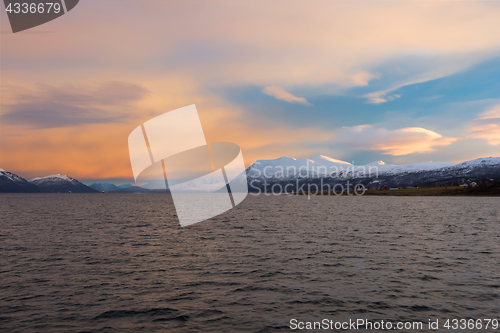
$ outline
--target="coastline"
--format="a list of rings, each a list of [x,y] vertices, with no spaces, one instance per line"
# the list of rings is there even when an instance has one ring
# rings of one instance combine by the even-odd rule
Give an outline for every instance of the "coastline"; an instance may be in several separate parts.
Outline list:
[[[477,197],[475,196],[495,197],[500,196],[500,187],[492,186],[488,187],[478,186],[472,187],[450,186],[445,187],[438,187],[416,188],[397,189],[389,190],[366,190],[363,195],[380,196],[470,196]],[[296,195],[348,195],[344,190],[343,194],[325,191],[320,193],[312,192],[299,193]],[[349,195],[354,195],[350,189]]]

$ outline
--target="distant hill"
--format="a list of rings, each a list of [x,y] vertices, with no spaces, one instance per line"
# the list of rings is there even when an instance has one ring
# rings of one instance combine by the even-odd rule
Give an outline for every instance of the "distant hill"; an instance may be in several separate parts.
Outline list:
[[[110,183],[94,183],[88,186],[100,192],[117,193],[147,193],[164,192],[166,191],[162,191],[152,190],[137,186],[134,186],[130,184],[126,184],[118,186],[115,185]]]
[[[119,188],[115,185],[110,183],[94,183],[88,186],[98,191],[101,192],[112,192],[118,189]]]
[[[29,181],[32,184],[36,185],[44,191],[50,193],[98,193],[98,191],[82,183],[77,180],[66,175],[50,175],[50,176],[34,178]]]
[[[44,177],[38,177],[28,180],[6,170],[0,169],[0,193],[88,193],[97,193],[101,192],[116,193],[152,193],[165,192],[165,190],[154,190],[128,184],[117,186],[110,183],[95,183],[88,186],[75,179],[65,175],[52,175]]]

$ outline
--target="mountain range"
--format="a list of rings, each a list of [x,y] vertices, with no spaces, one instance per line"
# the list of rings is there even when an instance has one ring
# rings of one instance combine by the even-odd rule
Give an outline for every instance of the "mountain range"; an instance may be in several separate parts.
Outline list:
[[[466,184],[483,180],[500,179],[500,157],[481,158],[456,164],[448,162],[432,162],[414,163],[401,165],[387,164],[382,161],[377,161],[364,165],[359,166],[346,162],[333,159],[323,155],[319,155],[309,159],[296,159],[288,157],[270,160],[260,160],[252,164],[246,171],[247,179],[249,186],[249,191],[253,192],[268,191],[274,186],[281,188],[285,188],[289,191],[296,191],[303,185],[314,185],[327,189],[339,184],[344,186],[361,184],[368,189],[378,189],[386,186],[390,188],[448,186]]]
[[[39,177],[28,180],[10,172],[0,169],[0,193],[98,193],[98,191],[87,186],[75,179],[65,175],[52,175],[45,177]]]
[[[332,187],[337,184],[348,185],[362,184],[369,189],[378,189],[384,187],[430,187],[438,185],[442,186],[467,184],[473,182],[500,178],[500,157],[481,158],[456,164],[448,162],[432,162],[414,163],[401,165],[387,164],[382,161],[377,161],[364,165],[356,165],[322,155],[318,155],[309,159],[297,159],[285,156],[277,159],[263,160],[256,161],[241,174],[232,181],[237,182],[243,180],[246,175],[250,192],[267,192],[271,187],[279,185],[282,189],[286,186],[288,191],[295,191],[303,185],[328,186]],[[27,180],[13,173],[0,169],[0,193],[96,193],[100,192],[117,193],[137,193],[168,192],[168,190],[161,190],[127,184],[118,186],[110,183],[94,183],[88,186],[71,177],[64,175],[54,175]],[[209,192],[218,190],[222,187],[219,181],[209,182],[206,178],[198,184],[196,179],[189,182],[189,186],[184,187],[186,192]]]

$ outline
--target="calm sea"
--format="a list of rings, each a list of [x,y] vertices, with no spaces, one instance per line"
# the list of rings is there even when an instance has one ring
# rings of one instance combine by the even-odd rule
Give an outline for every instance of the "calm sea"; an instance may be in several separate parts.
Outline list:
[[[51,194],[0,195],[0,332],[260,332],[290,331],[290,319],[302,321],[365,319],[391,321],[423,321],[452,318],[500,318],[500,199],[494,198],[444,197],[338,197],[270,196],[249,197],[238,207],[218,217],[184,228],[179,228],[171,200],[167,194]],[[485,330],[464,330],[462,332],[479,332]]]

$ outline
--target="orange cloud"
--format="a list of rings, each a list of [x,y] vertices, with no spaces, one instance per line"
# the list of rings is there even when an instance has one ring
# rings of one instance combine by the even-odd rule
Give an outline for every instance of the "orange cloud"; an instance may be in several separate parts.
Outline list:
[[[498,105],[497,105],[492,109],[488,111],[481,113],[477,119],[483,120],[484,119],[499,119],[500,117],[500,104]]]
[[[287,6],[283,6],[280,1],[262,2],[241,2],[211,1],[206,3],[162,1],[138,5],[134,2],[123,2],[119,12],[110,4],[89,0],[70,19],[54,21],[39,29],[51,30],[58,33],[2,35],[2,70],[5,77],[12,79],[18,74],[29,68],[30,73],[23,73],[28,78],[44,75],[43,79],[60,80],[69,76],[76,78],[102,77],[122,80],[141,75],[155,75],[160,72],[167,76],[181,74],[207,84],[250,84],[264,86],[271,82],[279,86],[334,83],[343,86],[364,86],[375,76],[365,70],[368,66],[398,55],[419,53],[447,55],[448,65],[439,67],[435,73],[422,73],[419,81],[462,70],[500,48],[500,4],[493,2],[472,2],[463,3],[439,1],[429,2],[351,2],[321,1],[314,3],[299,1],[287,1]],[[2,30],[8,30],[8,19],[2,11]],[[37,66],[31,60],[35,53],[37,58]],[[94,13],[97,5],[100,14]],[[92,16],[92,24],[87,20]]]
[[[469,129],[469,133],[467,137],[472,138],[477,138],[486,140],[487,143],[491,145],[500,145],[500,104],[488,111],[481,113],[478,118],[475,119]]]
[[[55,20],[30,32],[15,34],[2,34],[2,82],[0,129],[0,167],[32,176],[63,173],[79,178],[131,177],[127,143],[128,134],[140,123],[164,112],[196,103],[209,141],[231,141],[242,147],[247,165],[256,159],[293,155],[308,156],[313,150],[307,144],[332,140],[332,132],[319,128],[293,126],[246,114],[211,92],[212,87],[244,85],[266,86],[272,83],[278,86],[308,85],[314,87],[337,85],[341,87],[365,86],[378,75],[366,71],[372,65],[399,55],[420,53],[446,55],[449,65],[441,66],[431,73],[423,73],[417,80],[426,80],[459,71],[498,51],[500,47],[500,4],[493,2],[388,2],[288,1],[285,7],[281,1],[262,2],[224,1],[197,2],[185,1],[123,1],[119,10],[110,2],[87,0],[65,19]],[[399,155],[429,151],[455,140],[427,130],[389,130],[358,127],[339,131],[336,142],[345,146],[381,150],[388,154]],[[113,95],[114,88],[103,86],[108,81],[129,82],[148,91],[125,103],[115,101],[110,105],[99,95],[103,89]],[[84,95],[95,95],[100,101],[76,102],[81,96],[72,95],[71,110],[49,103],[54,95],[52,90],[26,85],[40,83],[67,93],[70,85],[83,89]],[[57,123],[66,127],[32,129],[32,110],[25,106],[43,106],[51,117],[37,118],[44,125]],[[495,127],[476,128],[472,134],[496,142]],[[300,103],[308,102],[305,98],[274,90],[275,95]],[[0,11],[2,32],[10,30],[5,11]],[[374,97],[377,102],[389,101],[390,96],[385,93]],[[342,135],[358,135],[342,142]]]
[[[379,77],[378,75],[374,74],[364,71],[360,71],[350,76],[350,81],[356,86],[364,86],[368,85],[369,81],[370,81]]]
[[[307,146],[312,142],[328,142],[333,135],[329,131],[319,128],[288,125],[246,113],[212,95],[199,94],[186,82],[179,84],[153,80],[136,85],[147,92],[128,102],[126,107],[122,105],[121,95],[109,97],[106,89],[101,89],[102,96],[91,102],[87,102],[87,91],[93,92],[92,84],[82,84],[79,88],[86,87],[80,95],[66,94],[67,90],[62,87],[51,87],[50,91],[57,95],[59,100],[64,99],[58,94],[63,94],[68,100],[80,100],[76,104],[85,107],[98,105],[103,116],[125,111],[129,115],[120,122],[108,123],[99,121],[93,122],[86,118],[87,114],[79,114],[81,125],[71,123],[61,126],[60,120],[53,119],[45,126],[33,128],[30,120],[14,124],[2,122],[0,136],[1,168],[15,172],[27,178],[52,174],[67,174],[77,179],[94,178],[133,178],[128,151],[128,137],[131,131],[146,120],[163,113],[195,102],[202,122],[207,142],[234,142],[242,147],[247,167],[257,159],[279,157],[283,154],[294,155],[301,154],[307,156],[314,151]],[[8,93],[5,100],[10,105],[22,105],[22,100],[39,103],[47,99],[46,90],[21,85],[4,87]],[[107,103],[110,98],[117,103]],[[95,87],[105,87],[101,83]]]
[[[11,91],[10,102],[2,103],[3,114],[1,116],[2,123],[6,124],[30,126],[37,128],[49,128],[75,126],[94,123],[119,123],[130,117],[130,109],[135,106],[135,102],[144,98],[150,92],[139,85],[115,81],[108,81],[90,88],[83,85],[67,84],[63,86],[37,85],[36,89],[19,89]]]
[[[379,150],[386,154],[396,156],[406,155],[418,153],[426,153],[435,151],[435,147],[440,146],[447,146],[459,139],[458,138],[444,137],[438,133],[421,127],[410,127],[393,130],[381,128],[374,128],[370,125],[360,125],[352,127],[343,127],[338,133],[334,141],[335,143],[349,147],[364,150]]]

